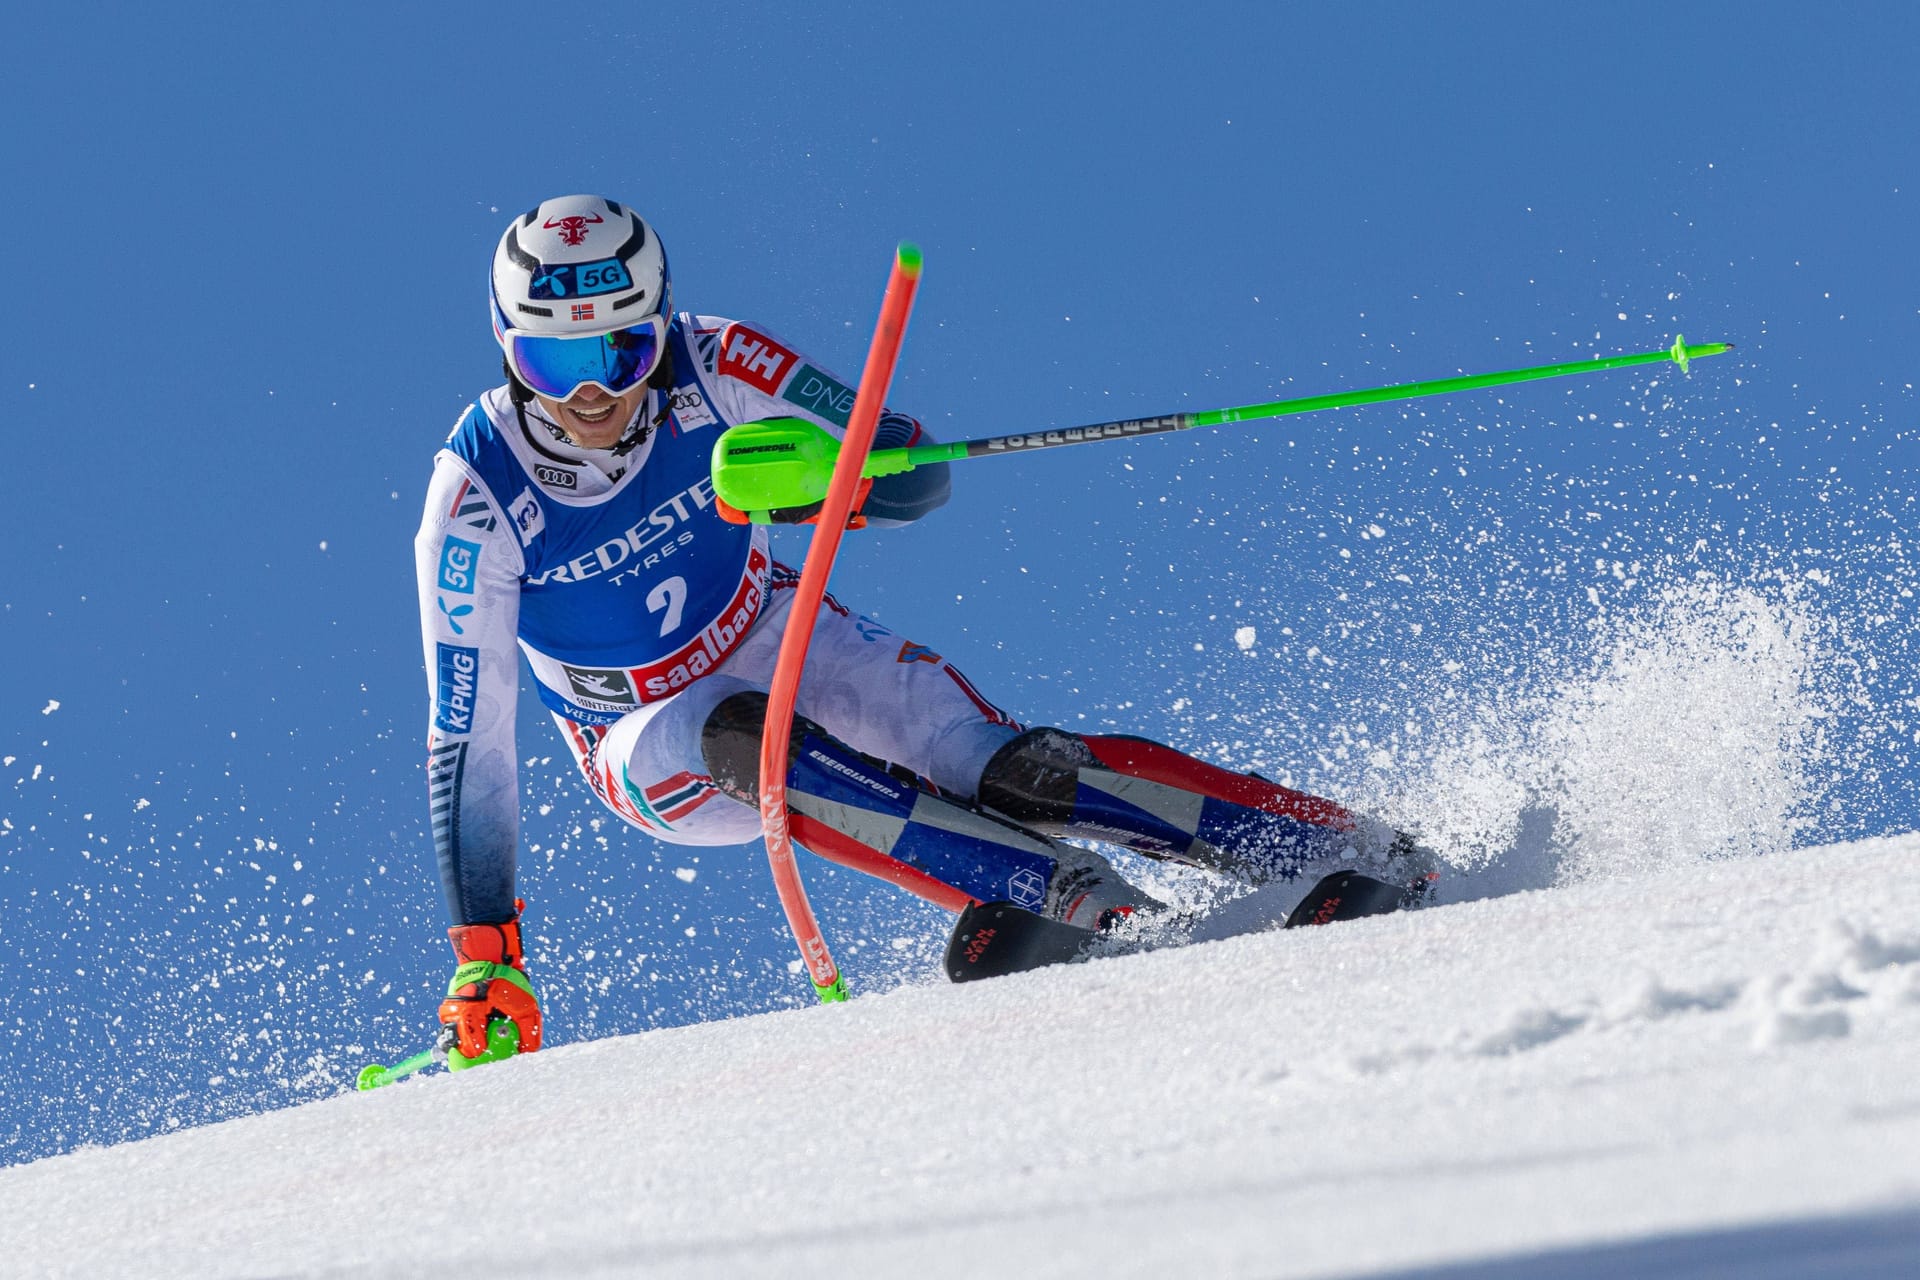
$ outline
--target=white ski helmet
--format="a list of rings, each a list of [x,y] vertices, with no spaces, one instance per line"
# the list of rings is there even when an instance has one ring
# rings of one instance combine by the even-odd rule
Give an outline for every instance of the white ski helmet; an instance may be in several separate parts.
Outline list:
[[[491,317],[517,402],[534,392],[564,400],[579,386],[590,382],[617,396],[639,383],[667,376],[666,339],[671,320],[669,271],[663,247],[642,218],[615,202],[597,196],[577,195],[548,200],[510,222],[497,247],[491,274]]]

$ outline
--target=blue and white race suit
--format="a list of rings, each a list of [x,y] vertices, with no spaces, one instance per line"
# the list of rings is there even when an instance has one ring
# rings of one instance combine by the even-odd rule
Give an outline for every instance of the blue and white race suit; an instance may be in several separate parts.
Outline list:
[[[728,426],[762,418],[795,415],[842,435],[855,393],[826,370],[756,325],[682,313],[669,329],[673,387],[650,390],[639,412],[655,429],[626,455],[577,447],[533,404],[517,407],[505,385],[486,393],[465,413],[436,459],[415,551],[431,711],[428,768],[433,832],[444,886],[455,923],[504,920],[511,915],[519,807],[515,730],[518,648],[572,753],[602,801],[635,827],[674,843],[717,844],[752,840],[760,830],[755,810],[717,791],[702,758],[699,733],[710,709],[731,692],[768,685],[796,575],[771,559],[766,527],[730,524],[718,515],[708,468],[713,442]],[[964,797],[972,796],[984,763],[1020,729],[938,654],[830,601],[817,620],[797,710],[857,750],[897,763]],[[945,503],[949,482],[943,465],[880,480],[863,508],[873,526],[902,525]],[[914,418],[884,413],[876,448],[918,443],[927,438]]]

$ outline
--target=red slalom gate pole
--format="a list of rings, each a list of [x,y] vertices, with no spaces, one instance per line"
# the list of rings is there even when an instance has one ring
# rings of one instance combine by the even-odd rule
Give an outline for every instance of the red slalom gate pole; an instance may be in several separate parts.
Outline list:
[[[897,248],[876,328],[828,491],[808,548],[771,683],[759,765],[760,812],[768,858],[779,898],[819,999],[824,1003],[845,1001],[846,987],[810,905],[797,866],[790,833],[785,783],[788,767],[788,749],[798,690],[815,622],[848,520],[899,354],[922,267],[919,247],[904,242]]]

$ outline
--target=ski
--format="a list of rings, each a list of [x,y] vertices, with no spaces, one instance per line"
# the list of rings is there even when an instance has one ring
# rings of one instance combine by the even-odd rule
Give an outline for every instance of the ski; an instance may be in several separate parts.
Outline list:
[[[1422,880],[1410,885],[1393,884],[1370,877],[1349,869],[1336,872],[1324,877],[1289,914],[1283,928],[1321,925],[1388,913],[1416,904],[1424,897],[1429,881]]]
[[[945,954],[944,969],[952,982],[967,982],[1082,960],[1126,948],[1114,936],[1053,921],[1006,901],[973,904],[964,910],[956,923]],[[1167,921],[1174,929],[1157,928],[1151,919],[1144,922],[1149,947],[1181,944],[1206,939],[1276,928],[1311,927],[1389,913],[1424,903],[1431,883],[1425,876],[1411,884],[1389,883],[1346,868],[1323,877],[1289,911],[1282,924],[1254,917],[1247,927],[1205,931],[1206,918]]]
[[[970,904],[960,915],[950,939],[945,958],[946,975],[956,983],[1004,975],[1077,960],[1102,938],[1102,934],[1047,919],[1007,901]]]

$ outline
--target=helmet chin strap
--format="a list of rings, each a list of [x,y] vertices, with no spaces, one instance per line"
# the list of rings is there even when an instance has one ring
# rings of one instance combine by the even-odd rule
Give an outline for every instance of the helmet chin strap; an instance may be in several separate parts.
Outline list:
[[[525,406],[535,401],[535,393],[518,378],[510,364],[503,355],[502,362],[503,372],[508,381],[510,398],[516,407],[524,411]]]
[[[655,428],[664,423],[671,410],[671,389],[673,385],[673,361],[671,347],[663,347],[659,362],[647,381],[648,391],[658,393],[661,408],[651,421],[647,421],[646,404],[644,399],[627,432],[611,451],[615,458],[623,457],[644,443]]]

